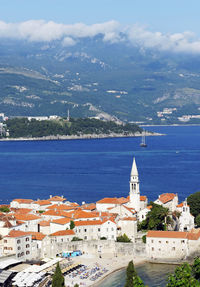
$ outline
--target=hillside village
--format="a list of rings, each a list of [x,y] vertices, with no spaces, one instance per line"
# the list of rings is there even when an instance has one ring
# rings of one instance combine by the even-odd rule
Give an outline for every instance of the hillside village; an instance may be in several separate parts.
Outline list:
[[[104,198],[94,203],[85,204],[80,205],[74,202],[71,202],[63,196],[50,196],[46,199],[40,199],[36,200],[30,199],[14,199],[10,202],[9,211],[0,213],[0,233],[1,237],[0,246],[0,270],[6,268],[10,265],[20,262],[43,260],[48,258],[55,265],[56,260],[61,260],[69,250],[72,252],[78,249],[81,254],[94,254],[98,257],[114,256],[116,257],[124,254],[143,256],[147,261],[166,262],[171,262],[183,260],[198,253],[200,243],[200,230],[194,228],[194,218],[190,213],[190,208],[186,201],[179,203],[177,194],[171,193],[161,194],[155,201],[156,204],[168,208],[172,218],[175,213],[179,215],[172,227],[168,226],[167,230],[163,231],[151,230],[145,233],[138,231],[138,224],[144,220],[153,206],[148,204],[147,196],[140,194],[140,186],[138,169],[134,157],[130,177],[130,189],[128,197],[114,198]],[[119,237],[125,235],[131,240],[131,243],[116,242]],[[146,233],[146,244],[142,242],[142,236]]]

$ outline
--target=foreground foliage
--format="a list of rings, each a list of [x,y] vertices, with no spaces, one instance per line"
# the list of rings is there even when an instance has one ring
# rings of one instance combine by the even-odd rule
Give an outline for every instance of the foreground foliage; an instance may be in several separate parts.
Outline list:
[[[63,276],[58,262],[56,268],[56,269],[53,275],[52,282],[52,287],[60,287],[65,286],[64,283],[64,276]]]
[[[126,282],[124,286],[125,287],[134,287],[145,286],[143,282],[139,276],[138,276],[136,271],[134,267],[133,261],[130,261],[126,270]]]
[[[44,120],[40,121],[33,119],[29,121],[28,118],[16,118],[5,121],[10,134],[10,136],[15,138],[20,137],[36,137],[64,135],[71,135],[94,134],[109,134],[114,133],[127,135],[128,133],[142,132],[142,130],[138,125],[132,124],[119,125],[114,122],[110,121],[105,122],[100,120],[87,118],[83,119],[82,118],[76,119],[71,119],[68,121],[64,118],[57,120]]]
[[[194,261],[192,265],[190,265],[186,262],[176,268],[174,272],[168,276],[167,281],[166,287],[200,287],[200,259],[198,256]],[[138,276],[136,271],[134,267],[133,261],[130,261],[126,270],[126,282],[124,286],[125,287],[134,287],[145,286],[141,278]]]

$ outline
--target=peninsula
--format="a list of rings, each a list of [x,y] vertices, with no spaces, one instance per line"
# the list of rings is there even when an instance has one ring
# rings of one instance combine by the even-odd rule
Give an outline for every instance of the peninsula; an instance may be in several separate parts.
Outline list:
[[[2,131],[0,136],[1,140],[53,140],[78,139],[101,138],[120,137],[126,137],[143,136],[144,130],[137,125],[132,123],[126,123],[110,121],[103,121],[98,119],[90,118],[80,118],[76,119],[72,118],[62,118],[55,116],[50,117],[31,117],[15,118],[7,119],[2,126]],[[146,135],[157,135],[157,134],[150,132],[146,132]]]

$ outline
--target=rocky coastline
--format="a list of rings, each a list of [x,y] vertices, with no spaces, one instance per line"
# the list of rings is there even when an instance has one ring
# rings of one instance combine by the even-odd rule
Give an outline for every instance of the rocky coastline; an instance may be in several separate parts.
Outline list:
[[[156,133],[154,132],[144,131],[146,132],[138,133],[140,132],[135,133],[131,133],[127,134],[121,133],[99,134],[92,134],[72,135],[54,135],[39,137],[27,137],[11,138],[9,137],[5,138],[1,138],[0,141],[34,141],[61,140],[72,140],[79,139],[77,140],[84,139],[95,139],[112,138],[131,137],[140,137],[144,135],[147,136],[161,136],[165,134]]]

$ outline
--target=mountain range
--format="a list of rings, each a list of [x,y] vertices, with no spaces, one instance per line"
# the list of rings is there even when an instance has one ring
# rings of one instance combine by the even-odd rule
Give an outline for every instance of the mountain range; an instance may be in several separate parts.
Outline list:
[[[58,40],[44,43],[18,39],[1,39],[0,48],[0,113],[4,113],[8,116],[28,116],[51,115],[67,116],[68,109],[71,117],[97,117],[101,119],[119,119],[123,121],[134,122],[142,124],[163,124],[200,123],[200,59],[198,55],[187,53],[170,52],[149,47],[144,48],[138,45],[133,45],[127,41],[110,42],[104,40],[102,33],[91,37],[82,37],[75,44],[66,46]]]

